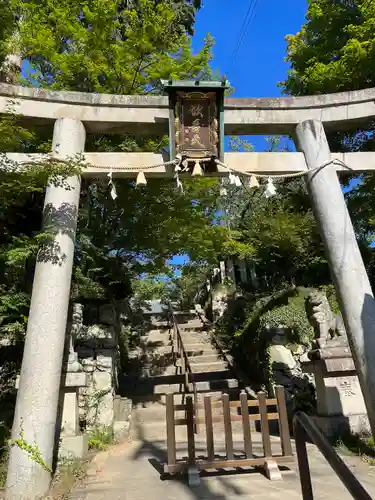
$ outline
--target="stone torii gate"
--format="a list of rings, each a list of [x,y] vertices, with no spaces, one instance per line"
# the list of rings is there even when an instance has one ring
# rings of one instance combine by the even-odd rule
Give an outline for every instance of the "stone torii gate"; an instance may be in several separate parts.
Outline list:
[[[241,173],[278,174],[306,172],[306,180],[315,216],[319,226],[339,298],[351,348],[373,432],[375,435],[375,301],[357,243],[338,177],[347,167],[335,164],[319,169],[334,158],[340,160],[357,173],[375,170],[375,153],[330,153],[325,131],[343,130],[367,123],[375,118],[375,88],[367,90],[310,97],[258,99],[225,99],[225,135],[280,134],[294,136],[299,153],[225,153],[224,163]],[[48,185],[45,197],[45,212],[55,209],[58,214],[54,221],[57,231],[54,243],[64,257],[58,265],[48,260],[37,259],[26,339],[18,392],[12,438],[18,439],[21,429],[27,442],[36,442],[46,465],[51,466],[55,440],[55,431],[73,261],[75,232],[80,193],[80,178],[71,176],[67,181],[70,188]],[[67,158],[78,153],[84,153],[86,133],[130,133],[142,135],[167,134],[170,112],[167,97],[109,95],[51,91],[0,84],[0,113],[15,113],[21,115],[25,124],[53,126],[53,153],[60,158]],[[14,445],[10,453],[6,493],[8,499],[34,498],[47,492],[51,479],[48,470],[29,458],[28,453]],[[82,172],[85,177],[105,175],[112,169],[114,177],[135,177],[140,170],[130,166],[161,164],[167,160],[162,155],[147,153],[85,153],[89,166]],[[147,171],[147,176],[159,178],[172,177],[175,172],[167,166],[159,166]],[[10,159],[19,162],[41,159],[41,155],[14,154],[8,154]],[[226,176],[229,170],[219,165],[217,171],[208,175]]]

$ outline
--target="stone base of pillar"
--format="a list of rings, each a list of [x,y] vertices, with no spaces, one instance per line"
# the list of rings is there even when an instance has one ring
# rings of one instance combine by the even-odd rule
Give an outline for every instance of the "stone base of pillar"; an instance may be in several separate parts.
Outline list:
[[[328,439],[336,439],[350,433],[364,435],[371,434],[369,421],[364,401],[353,361],[351,357],[333,358],[327,357],[338,349],[344,351],[347,347],[333,347],[329,349],[321,349],[321,356],[327,355],[326,359],[315,360],[302,363],[303,370],[314,375],[315,380],[318,414],[312,418]]]
[[[334,441],[350,433],[351,434],[363,436],[371,435],[369,420],[368,419],[367,414],[360,413],[362,414],[355,414],[344,416],[345,415],[311,416],[314,422],[328,439]]]
[[[58,458],[73,459],[81,459],[87,454],[88,450],[88,436],[84,434],[80,435],[74,436],[62,436],[60,440],[60,444],[58,454]]]
[[[114,418],[113,429],[114,437],[116,441],[123,441],[128,438],[131,424],[132,404],[132,400],[124,397],[115,396],[114,403]]]

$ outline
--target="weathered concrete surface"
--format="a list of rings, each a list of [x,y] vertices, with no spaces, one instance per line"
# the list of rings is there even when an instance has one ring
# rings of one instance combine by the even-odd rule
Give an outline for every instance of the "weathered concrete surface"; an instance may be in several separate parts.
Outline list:
[[[75,436],[61,436],[60,441],[59,451],[58,453],[60,458],[64,458],[69,459],[75,458],[82,459],[87,455],[88,451],[88,434],[80,434]]]
[[[307,175],[307,185],[315,217],[317,221],[325,248],[331,271],[340,303],[349,343],[362,390],[373,435],[375,435],[375,366],[374,362],[375,350],[375,301],[368,277],[357,242],[353,227],[338,178],[334,170],[325,168]],[[297,125],[295,133],[298,149],[304,152],[307,165],[310,170],[322,165],[331,159],[331,155],[322,122],[310,120]]]
[[[75,176],[66,180],[62,186],[48,185],[46,192],[44,210],[44,231],[55,235],[50,242],[40,249],[37,259],[25,346],[20,377],[12,436],[13,439],[19,439],[21,431],[27,443],[31,444],[35,442],[47,467],[43,467],[16,445],[11,448],[5,498],[15,500],[27,498],[31,500],[47,492],[50,481],[50,474],[46,469],[51,467],[55,442],[55,431],[59,397],[63,356],[66,334],[66,328],[74,250],[75,235],[80,191],[80,179]],[[85,142],[85,130],[82,123],[71,119],[62,119],[55,122],[53,148],[56,153],[68,155],[83,151]]]
[[[158,166],[148,170],[146,166],[157,165],[169,161],[169,155],[149,153],[86,153],[82,156],[88,165],[82,172],[83,177],[106,176],[112,168],[113,177],[122,177],[135,178],[139,172],[139,167],[144,166],[146,178],[172,178],[175,174],[173,165],[167,166]],[[286,152],[258,153],[252,152],[248,153],[238,152],[234,153],[225,153],[224,160],[226,165],[240,173],[252,172],[262,174],[283,174],[301,172],[307,172],[307,167],[303,154],[298,152],[294,153]],[[375,152],[357,152],[355,153],[332,153],[332,158],[343,162],[347,167],[341,164],[332,164],[327,167],[339,173],[375,171]],[[41,161],[48,157],[44,154],[8,153],[6,157],[13,162],[17,162],[21,166],[29,163]],[[228,169],[218,165],[217,173],[206,173],[205,176],[228,177]],[[190,173],[180,173],[180,178],[189,177]]]
[[[64,117],[74,118],[82,121],[89,132],[122,133],[132,132],[140,134],[161,134],[168,133],[169,110],[167,98],[154,96],[129,96],[43,90],[12,85],[0,84],[0,113],[14,112],[32,119],[34,123],[43,123]],[[370,122],[375,116],[375,88],[325,95],[301,97],[265,98],[230,98],[225,100],[225,135],[277,134],[288,134],[293,132],[296,125],[304,120],[313,119],[322,121],[327,129],[336,130]]]
[[[298,500],[302,499],[296,463],[288,464],[289,470],[282,472],[283,481],[270,481],[258,471],[253,470],[243,471],[228,470],[208,474],[201,478],[201,486],[189,489],[186,479],[176,479],[161,480],[158,468],[165,459],[165,444],[162,440],[149,441],[145,440],[113,446],[110,450],[98,454],[90,465],[87,478],[81,486],[76,488],[69,496],[70,500],[149,500],[151,496],[156,500],[234,500],[239,498],[249,500],[276,500],[282,499]],[[315,499],[322,500],[337,498],[348,500],[352,498],[317,449],[309,444],[308,449]],[[357,456],[346,456],[344,460],[372,497],[375,497],[375,470]],[[258,440],[253,434],[254,442]]]

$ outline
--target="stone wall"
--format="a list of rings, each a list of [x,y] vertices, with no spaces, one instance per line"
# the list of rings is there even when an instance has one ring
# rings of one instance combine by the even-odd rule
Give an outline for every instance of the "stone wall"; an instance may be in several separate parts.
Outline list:
[[[87,374],[88,386],[79,388],[79,417],[81,428],[88,429],[99,426],[113,427],[116,419],[115,410],[115,395],[118,384],[119,348],[119,334],[121,330],[124,317],[124,304],[104,304],[96,306],[90,305],[74,304],[73,309],[71,329],[72,333],[74,349],[82,369]]]
[[[302,371],[302,362],[307,359],[307,347],[298,344],[289,344],[286,328],[281,327],[270,332],[271,338],[271,344],[269,348],[269,360],[274,384],[283,386],[285,390],[285,394],[288,411],[291,414],[298,410],[310,412],[316,408],[316,403],[314,377]]]

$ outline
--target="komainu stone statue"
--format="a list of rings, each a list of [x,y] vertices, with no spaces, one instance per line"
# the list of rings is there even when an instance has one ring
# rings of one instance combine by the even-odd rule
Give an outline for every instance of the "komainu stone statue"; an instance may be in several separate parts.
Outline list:
[[[335,315],[332,311],[325,292],[315,291],[309,294],[305,301],[305,306],[308,319],[315,332],[315,346],[319,349],[323,348],[329,340],[336,340],[335,344],[341,345],[346,342],[346,330],[341,315]],[[334,346],[331,341],[331,346]]]
[[[66,338],[67,348],[69,353],[68,356],[67,367],[66,371],[71,372],[78,372],[82,370],[82,366],[78,360],[78,355],[74,349],[74,343],[81,330],[83,327],[83,305],[78,303],[74,303],[72,307],[72,315],[70,323],[68,325]]]

